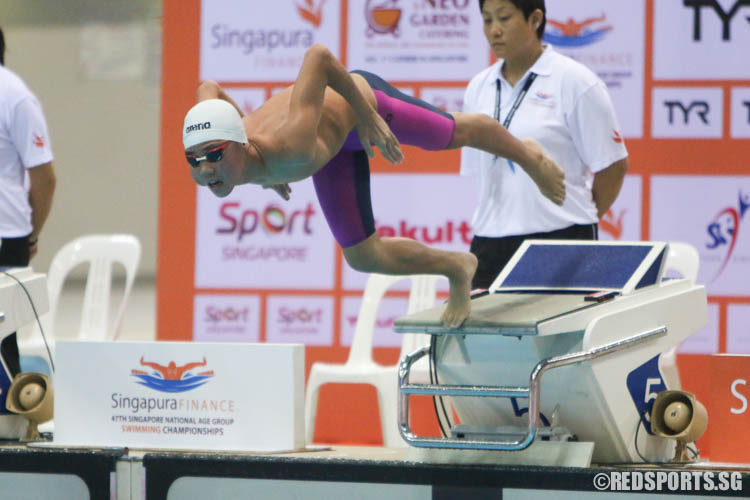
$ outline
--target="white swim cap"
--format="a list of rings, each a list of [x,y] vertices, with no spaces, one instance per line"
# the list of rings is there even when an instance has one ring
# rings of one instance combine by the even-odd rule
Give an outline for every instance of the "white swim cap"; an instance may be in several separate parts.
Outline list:
[[[183,143],[185,149],[203,142],[217,140],[228,140],[247,144],[247,137],[240,114],[229,102],[219,99],[208,99],[200,102],[191,108],[185,116],[183,132]]]

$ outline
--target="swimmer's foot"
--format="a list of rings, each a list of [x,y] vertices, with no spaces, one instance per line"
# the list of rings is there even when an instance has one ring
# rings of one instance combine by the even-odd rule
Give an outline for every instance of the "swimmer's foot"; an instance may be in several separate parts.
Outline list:
[[[546,154],[538,142],[530,138],[522,139],[522,141],[532,153],[533,161],[529,163],[520,165],[524,170],[532,179],[536,184],[544,196],[551,200],[554,204],[562,205],[566,196],[564,180],[564,171],[551,159]]]
[[[470,298],[471,282],[478,264],[477,259],[472,253],[456,253],[456,268],[454,276],[449,276],[449,299],[445,310],[441,318],[442,326],[449,328],[458,328],[465,320],[469,315],[471,308]]]

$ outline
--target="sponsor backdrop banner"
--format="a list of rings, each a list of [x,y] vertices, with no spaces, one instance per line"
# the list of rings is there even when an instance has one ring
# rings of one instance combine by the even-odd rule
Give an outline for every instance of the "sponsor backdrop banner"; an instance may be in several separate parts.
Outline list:
[[[597,74],[607,85],[616,110],[622,133],[627,137],[641,138],[643,129],[643,107],[632,103],[643,103],[645,52],[645,3],[641,1],[601,0],[579,0],[575,2],[547,1],[547,24],[545,40],[562,53],[584,64]]]
[[[195,296],[193,312],[194,317],[193,330],[193,336],[196,341],[209,342],[258,342],[260,338],[260,321],[261,315],[260,298],[256,295],[206,295],[202,294]]]
[[[195,103],[195,90],[201,79],[216,79],[248,114],[294,81],[306,49],[317,42],[325,45],[350,69],[360,68],[379,74],[400,89],[448,111],[459,110],[467,80],[494,61],[485,39],[477,0],[280,0],[263,4],[241,0],[164,0],[163,98],[157,310],[159,339],[246,342],[305,342],[307,370],[314,361],[345,362],[366,277],[350,269],[330,233],[309,180],[293,184],[290,202],[256,186],[243,186],[222,200],[193,185],[180,143],[184,112]],[[591,68],[607,85],[630,153],[630,168],[618,198],[599,223],[602,240],[679,240],[695,245],[701,259],[698,281],[709,288],[710,324],[679,348],[682,385],[707,402],[711,388],[705,373],[713,353],[748,352],[747,309],[750,305],[750,70],[746,60],[750,43],[749,0],[546,0],[548,19],[544,42]],[[405,146],[405,162],[394,167],[377,155],[371,162],[371,188],[377,228],[381,235],[413,238],[441,249],[468,250],[477,189],[475,178],[458,177],[459,151],[427,152]],[[347,386],[322,389],[316,440],[380,443],[375,397]],[[408,281],[402,281],[382,302],[374,336],[374,358],[381,363],[396,363],[401,339],[390,330],[390,323],[406,306]],[[440,301],[446,298],[447,280],[440,281]],[[709,443],[702,443],[702,452],[710,453]]]
[[[197,189],[195,285],[202,288],[280,288],[331,289],[333,282],[334,244],[314,191],[312,180],[294,183],[291,202],[285,202],[272,190],[263,190],[256,186],[245,185],[236,188],[226,198],[218,198],[206,189]]]
[[[351,0],[348,3],[347,64],[350,69],[367,69],[388,80],[411,81],[446,81],[467,80],[487,66],[486,44],[482,29],[482,20],[476,0]]]
[[[706,284],[709,294],[725,296],[750,296],[750,231],[744,227],[750,228],[750,177],[672,176],[654,176],[652,180],[651,231],[653,239],[683,241],[691,244],[697,249],[701,257],[698,282]]]
[[[312,2],[289,0],[259,3],[246,1],[206,0],[202,3],[200,33],[200,78],[229,82],[258,82],[294,80],[306,50],[317,42],[329,47],[337,56],[341,37],[340,2],[319,0]]]
[[[723,89],[716,87],[694,88],[666,87],[660,87],[653,90],[652,105],[652,135],[656,138],[721,138],[723,133]]]
[[[750,24],[746,21],[750,13],[750,3],[746,0],[654,0],[654,41],[653,74],[656,79],[677,80],[750,80],[750,67],[747,63],[747,49],[750,45]]]
[[[267,341],[281,343],[302,343],[307,345],[324,346],[330,346],[333,342],[333,301],[331,297],[289,296],[274,296],[268,298],[267,313]]]

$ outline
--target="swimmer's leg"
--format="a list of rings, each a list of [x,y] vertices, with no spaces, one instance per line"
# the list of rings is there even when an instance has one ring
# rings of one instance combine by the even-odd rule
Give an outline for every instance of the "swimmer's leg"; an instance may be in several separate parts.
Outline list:
[[[358,74],[364,78],[371,87],[376,98],[378,114],[387,122],[390,128],[401,144],[418,146],[422,149],[436,151],[445,149],[452,139],[455,123],[452,115],[426,102],[403,93],[375,74],[355,69],[352,73]],[[348,141],[348,145],[355,145],[354,141]]]
[[[368,83],[376,96],[378,113],[385,119],[393,132],[402,144],[414,145],[427,150],[439,150],[472,147],[511,160],[520,166],[538,186],[543,195],[555,203],[562,204],[565,198],[564,171],[545,155],[539,143],[531,139],[519,140],[511,134],[497,121],[486,115],[455,112],[447,113],[426,102],[404,94],[381,78],[369,72],[356,70],[351,73],[360,74]],[[353,137],[347,140],[347,147],[358,147],[358,140]]]
[[[448,148],[472,147],[511,160],[520,166],[532,179],[536,183],[543,195],[555,203],[562,204],[565,198],[564,171],[545,154],[538,142],[531,139],[518,140],[498,122],[485,114],[452,112],[456,124],[452,140]]]
[[[454,252],[435,249],[408,238],[380,238],[376,232],[360,243],[342,249],[345,259],[352,268],[358,271],[394,275],[427,274],[439,274],[447,277],[449,281],[449,301],[441,319],[443,325],[454,328],[459,327],[469,315],[471,307],[470,300],[471,282],[477,267],[477,259],[473,254],[464,252]]]
[[[358,271],[397,275],[426,274],[438,274],[448,277],[450,284],[450,295],[448,305],[442,319],[446,326],[458,327],[470,313],[469,297],[472,278],[477,266],[477,261],[473,254],[462,252],[452,252],[434,249],[413,240],[402,238],[379,238],[375,228],[370,198],[368,157],[364,151],[341,151],[324,167],[312,176],[318,198],[325,217],[334,236],[343,249],[344,256],[351,267]]]

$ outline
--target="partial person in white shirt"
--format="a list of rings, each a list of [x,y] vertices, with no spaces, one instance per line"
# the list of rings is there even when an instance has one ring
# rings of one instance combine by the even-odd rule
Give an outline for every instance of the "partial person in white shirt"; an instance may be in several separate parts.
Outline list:
[[[542,41],[546,19],[545,0],[479,0],[485,35],[498,61],[471,79],[465,93],[463,111],[486,114],[501,122],[515,137],[535,139],[565,172],[566,198],[562,205],[556,205],[541,195],[528,175],[510,161],[470,148],[462,148],[461,171],[462,175],[479,175],[480,193],[472,224],[475,235],[470,250],[478,257],[479,265],[472,283],[474,289],[489,288],[492,282],[525,239],[598,239],[598,219],[609,209],[619,193],[628,165],[627,152],[606,86],[594,73],[580,63],[558,53]]]
[[[52,163],[53,159],[47,125],[39,102],[20,77],[4,67],[5,44],[3,32],[0,28],[0,240],[0,267],[27,267],[38,250],[39,235],[51,209],[56,180]],[[12,375],[17,374],[20,368],[16,335],[12,334],[3,339],[0,348],[4,359]]]

